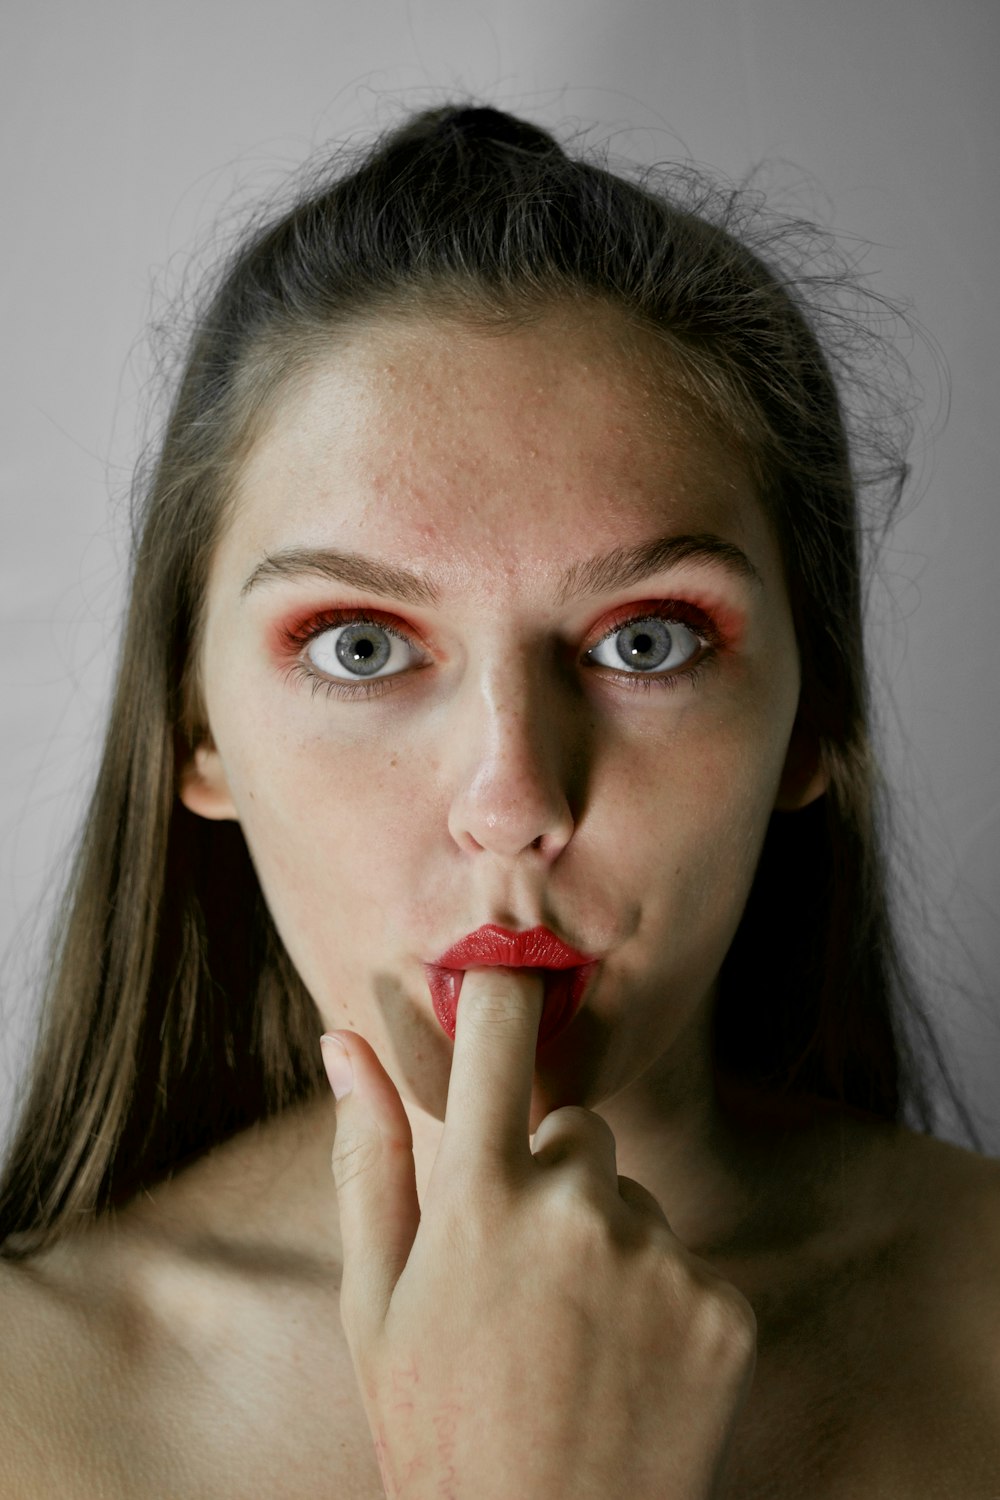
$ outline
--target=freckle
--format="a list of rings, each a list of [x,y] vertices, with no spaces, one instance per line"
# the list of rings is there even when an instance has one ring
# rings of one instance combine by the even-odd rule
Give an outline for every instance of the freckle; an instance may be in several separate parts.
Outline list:
[[[398,757],[394,754],[391,759],[390,764],[390,768],[395,768],[398,763]]]

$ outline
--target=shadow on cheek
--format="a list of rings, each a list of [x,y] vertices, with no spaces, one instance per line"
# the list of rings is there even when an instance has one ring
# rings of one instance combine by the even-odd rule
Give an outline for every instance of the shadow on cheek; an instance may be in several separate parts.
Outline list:
[[[430,1011],[430,993],[428,989],[423,996],[410,993],[395,975],[377,971],[373,978],[373,992],[392,1046],[392,1073],[400,1091],[434,1118],[444,1121],[453,1048]]]

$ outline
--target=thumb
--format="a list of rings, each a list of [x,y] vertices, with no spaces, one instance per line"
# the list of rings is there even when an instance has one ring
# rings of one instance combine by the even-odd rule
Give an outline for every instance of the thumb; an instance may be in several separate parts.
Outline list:
[[[350,1342],[371,1343],[384,1322],[394,1287],[407,1261],[420,1222],[411,1127],[398,1092],[370,1045],[356,1033],[338,1032],[324,1035],[321,1041],[324,1063],[337,1100],[336,1127],[331,1163],[338,1201],[343,1252],[343,1274],[340,1305],[341,1319]]]

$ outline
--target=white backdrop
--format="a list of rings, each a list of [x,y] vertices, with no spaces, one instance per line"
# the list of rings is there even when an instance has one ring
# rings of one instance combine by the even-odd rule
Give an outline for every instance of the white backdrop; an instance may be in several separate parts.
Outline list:
[[[0,76],[0,185],[3,210],[0,613],[0,1137],[28,1050],[44,924],[93,761],[107,694],[122,596],[125,498],[152,367],[143,332],[220,216],[268,189],[321,144],[385,126],[398,112],[469,91],[556,127],[588,125],[619,154],[637,159],[691,158],[737,179],[762,158],[789,161],[805,180],[797,204],[872,244],[864,263],[881,291],[911,300],[950,369],[951,409],[932,360],[913,353],[925,393],[914,493],[887,558],[876,636],[883,672],[894,688],[887,757],[928,883],[930,921],[922,935],[924,960],[941,978],[939,1015],[992,1152],[1000,1155],[1000,883],[998,879],[1000,506],[994,481],[1000,250],[996,165],[1000,149],[995,73],[1000,50],[1000,7],[980,0],[706,0],[586,0],[162,0],[15,0],[5,8]]]

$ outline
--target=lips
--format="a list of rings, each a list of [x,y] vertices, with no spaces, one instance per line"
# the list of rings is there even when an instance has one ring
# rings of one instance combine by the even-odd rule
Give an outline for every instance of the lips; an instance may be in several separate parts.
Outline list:
[[[538,1038],[539,1047],[566,1027],[579,1009],[588,982],[599,961],[570,947],[543,926],[516,933],[492,924],[488,924],[458,941],[434,962],[424,965],[435,1014],[445,1033],[454,1041],[457,1009],[465,969],[476,967],[501,966],[514,969],[539,970],[544,980],[545,992]]]

